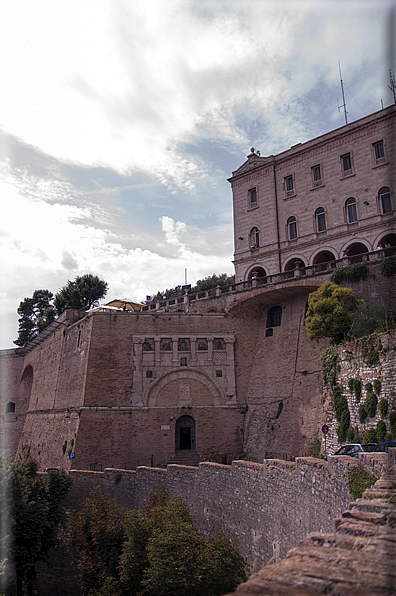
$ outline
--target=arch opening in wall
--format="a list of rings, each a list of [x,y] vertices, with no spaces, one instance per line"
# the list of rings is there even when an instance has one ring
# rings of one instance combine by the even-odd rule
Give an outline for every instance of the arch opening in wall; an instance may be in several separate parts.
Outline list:
[[[297,229],[297,222],[296,217],[293,216],[288,218],[287,223],[287,236],[289,241],[297,239],[298,234]]]
[[[392,233],[391,234],[387,234],[382,237],[381,238],[378,243],[378,246],[383,249],[384,249],[385,255],[387,257],[391,256],[396,254],[396,234]]]
[[[385,187],[381,188],[378,195],[380,211],[384,214],[393,212],[392,211],[392,202],[390,189],[388,187]]]
[[[276,305],[269,310],[267,314],[266,327],[266,332],[264,336],[269,337],[273,336],[273,327],[281,326],[282,312],[282,306]]]
[[[356,223],[358,221],[357,208],[357,203],[355,198],[353,197],[349,197],[351,198],[348,198],[345,204],[346,219],[348,224]]]
[[[15,402],[14,402],[11,401],[6,404],[5,413],[7,414],[11,413],[15,413]]]
[[[259,230],[257,227],[253,227],[251,231],[250,232],[250,247],[253,251],[253,249],[258,249],[260,246]]]
[[[190,416],[184,415],[179,418],[176,422],[175,431],[175,448],[176,452],[185,451],[196,451],[195,420]]]
[[[299,270],[301,274],[305,274],[305,266],[306,266],[304,262],[301,258],[292,258],[286,263],[284,269],[286,279],[287,278],[293,278],[295,274],[295,270]]]
[[[326,215],[325,210],[322,206],[315,211],[315,222],[316,232],[322,232],[326,231],[327,227]]]
[[[350,245],[344,250],[344,254],[350,258],[350,262],[353,263],[362,262],[363,259],[363,255],[368,253],[369,251],[365,244],[357,242]]]
[[[336,256],[330,251],[326,250],[320,252],[314,257],[313,261],[313,265],[317,265],[316,270],[319,271],[324,271],[330,268],[336,268],[336,262],[335,264]]]
[[[248,276],[248,280],[257,279],[259,284],[259,285],[264,284],[266,283],[267,279],[267,274],[264,268],[257,266],[258,267],[254,267],[249,273]]]

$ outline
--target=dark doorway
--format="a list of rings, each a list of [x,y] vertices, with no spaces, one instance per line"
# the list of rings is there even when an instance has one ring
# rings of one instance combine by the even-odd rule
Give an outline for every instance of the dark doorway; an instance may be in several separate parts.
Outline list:
[[[189,416],[182,416],[177,420],[176,425],[176,451],[196,450],[195,441],[195,423],[193,418]]]

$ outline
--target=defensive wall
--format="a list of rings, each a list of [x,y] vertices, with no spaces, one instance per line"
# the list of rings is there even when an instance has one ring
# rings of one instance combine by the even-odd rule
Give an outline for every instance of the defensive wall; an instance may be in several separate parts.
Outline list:
[[[378,476],[387,469],[388,454],[362,454],[361,459],[345,457],[331,457],[328,461],[312,458],[297,458],[295,462],[279,460],[264,460],[263,464],[244,461],[233,461],[230,466],[207,462],[199,464],[199,468],[179,465],[168,465],[166,469],[145,467],[138,467],[136,471],[106,469],[102,472],[70,471],[73,482],[68,501],[75,503],[86,497],[95,486],[99,487],[120,505],[133,509],[141,509],[151,490],[160,483],[166,486],[172,495],[180,495],[188,506],[200,530],[209,533],[219,526],[223,527],[227,536],[235,542],[244,558],[251,564],[260,565],[273,557],[277,560],[282,559],[290,548],[311,531],[332,531],[333,521],[349,504],[351,497],[347,485],[347,470],[352,466],[360,465]]]

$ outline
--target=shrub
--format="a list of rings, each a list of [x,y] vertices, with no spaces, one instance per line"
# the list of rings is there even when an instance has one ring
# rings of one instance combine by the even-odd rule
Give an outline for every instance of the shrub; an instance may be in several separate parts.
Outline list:
[[[394,258],[387,258],[382,261],[380,266],[381,272],[384,276],[389,277],[396,273],[396,259]]]
[[[373,428],[368,430],[364,433],[364,442],[367,443],[376,443],[377,441],[377,430]]]
[[[350,424],[350,414],[349,410],[345,410],[342,412],[340,424],[337,430],[337,435],[340,443],[346,440],[347,432],[349,428]]]
[[[378,397],[380,395],[381,389],[382,388],[381,381],[379,379],[375,379],[373,384],[374,390]]]
[[[347,442],[352,443],[362,443],[362,438],[359,432],[356,428],[351,427],[347,430],[346,437]]]
[[[378,408],[383,419],[386,418],[388,412],[389,404],[388,400],[386,399],[381,399],[378,404]]]
[[[342,288],[329,282],[325,282],[320,288],[310,294],[308,300],[308,308],[305,320],[309,339],[318,341],[323,338],[330,338],[333,343],[340,343],[345,338],[348,333],[351,322],[351,314],[357,307],[358,301],[353,291],[347,288]]]
[[[376,436],[376,442],[379,443],[385,440],[385,438],[387,430],[385,422],[381,420],[377,423]]]
[[[355,499],[361,498],[365,490],[369,488],[375,483],[376,479],[375,477],[367,472],[363,469],[358,467],[354,467],[347,470],[348,482],[348,487],[351,494]]]
[[[372,393],[373,391],[373,387],[372,383],[368,382],[370,383],[365,384],[365,389],[368,393]]]
[[[396,411],[394,410],[393,410],[390,412],[389,419],[391,431],[391,435],[394,440],[396,437]]]
[[[331,283],[338,284],[345,280],[345,281],[356,282],[362,280],[366,280],[368,275],[368,268],[366,264],[362,263],[355,263],[341,270],[337,269],[332,273],[331,278]]]
[[[388,310],[386,306],[382,304],[376,304],[372,305],[364,302],[359,302],[355,310],[351,314],[351,321],[349,331],[351,337],[358,338],[364,337],[379,331],[383,331],[387,329],[387,314]]]
[[[367,413],[370,418],[374,418],[376,414],[378,400],[376,395],[373,393],[368,393],[365,402],[365,406]]]
[[[333,402],[334,408],[336,415],[337,421],[341,422],[342,414],[346,411],[350,412],[349,411],[348,403],[347,398],[343,395],[336,391],[333,394]]]
[[[337,379],[337,364],[339,356],[337,348],[334,346],[328,346],[323,352],[321,356],[322,364],[322,376],[324,385],[332,387],[336,385]]]
[[[366,404],[361,404],[359,407],[359,412],[358,410],[359,416],[359,421],[363,424],[365,421],[368,415],[365,405]]]
[[[360,379],[354,379],[352,378],[348,380],[348,386],[351,393],[352,394],[354,394],[358,403],[360,402],[362,391],[362,383]]]

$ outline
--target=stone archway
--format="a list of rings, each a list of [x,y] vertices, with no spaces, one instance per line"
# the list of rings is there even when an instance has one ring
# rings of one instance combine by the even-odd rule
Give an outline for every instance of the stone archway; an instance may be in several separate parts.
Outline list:
[[[175,431],[175,447],[176,453],[183,451],[196,451],[196,444],[195,421],[191,416],[185,415],[179,418],[176,422]]]
[[[324,271],[329,268],[336,268],[336,262],[335,264],[336,257],[330,250],[325,250],[320,252],[314,257],[313,261],[313,265],[317,265],[316,270],[319,271]]]
[[[362,255],[368,253],[369,251],[365,244],[359,242],[355,242],[347,247],[344,252],[350,259],[351,263],[362,262]]]

